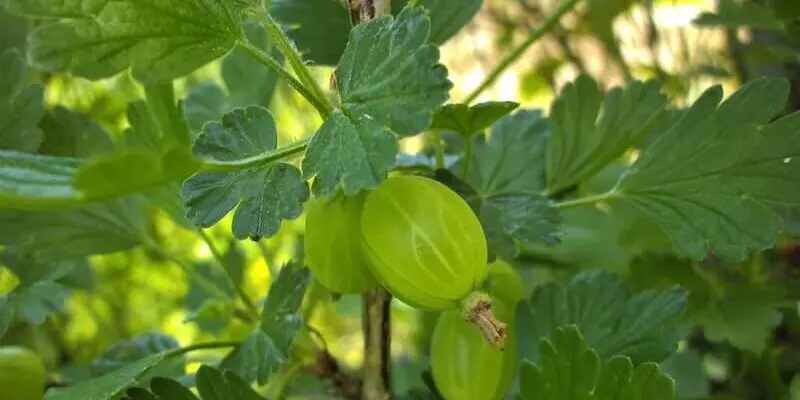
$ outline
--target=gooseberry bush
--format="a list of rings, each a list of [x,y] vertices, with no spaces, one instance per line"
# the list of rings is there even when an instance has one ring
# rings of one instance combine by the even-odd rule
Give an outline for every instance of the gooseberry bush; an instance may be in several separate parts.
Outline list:
[[[512,101],[473,102],[524,49],[548,32],[581,2],[566,0],[464,100],[451,98],[452,84],[437,48],[470,22],[483,3],[479,0],[70,0],[5,0],[6,10],[35,24],[27,37],[27,51],[3,50],[0,59],[0,261],[15,276],[16,287],[0,298],[0,334],[5,345],[34,340],[19,326],[35,327],[62,310],[95,258],[145,250],[149,257],[179,266],[189,286],[184,320],[218,339],[185,343],[161,332],[129,337],[98,355],[87,374],[69,374],[37,344],[40,361],[18,346],[0,348],[0,399],[190,399],[210,400],[299,398],[492,400],[499,399],[676,399],[676,382],[668,365],[697,326],[710,338],[759,354],[797,292],[789,280],[761,271],[764,251],[775,246],[793,209],[800,206],[800,113],[786,112],[789,83],[781,78],[756,78],[726,95],[720,86],[710,86],[686,106],[673,103],[658,80],[628,82],[606,90],[586,74],[564,85],[548,110],[522,108]],[[135,92],[121,125],[92,119],[53,100],[44,82],[58,73],[98,82],[129,75]],[[417,386],[401,392],[392,388],[392,304],[416,309],[429,319],[426,366]],[[361,297],[364,351],[361,369],[347,368],[326,349],[325,339],[311,322],[318,305],[354,295]],[[250,282],[238,249],[251,244],[269,253],[264,243],[298,220],[304,228],[290,259],[272,271],[269,287]],[[211,261],[191,262],[165,245],[166,235],[194,234],[211,252]],[[276,92],[298,107],[313,106],[319,121],[277,119],[269,107]],[[311,374],[328,384],[327,397],[298,397],[309,384],[292,377]],[[219,63],[221,80],[197,82],[196,71]],[[306,139],[290,141],[280,131],[307,126]],[[580,239],[580,231],[599,227],[604,233],[591,242]],[[227,251],[207,232],[223,226]],[[709,264],[729,271],[725,280],[708,271]],[[325,66],[335,68],[327,81],[317,72]],[[424,144],[418,152],[407,151],[411,139]],[[155,223],[154,209],[172,228]],[[111,294],[135,290],[119,286]],[[239,329],[221,332],[234,321]]]

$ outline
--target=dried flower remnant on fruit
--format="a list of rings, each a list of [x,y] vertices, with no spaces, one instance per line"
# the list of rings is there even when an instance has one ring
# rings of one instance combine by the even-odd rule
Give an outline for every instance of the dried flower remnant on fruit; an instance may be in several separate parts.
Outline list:
[[[492,302],[490,297],[484,293],[476,292],[469,295],[463,302],[464,307],[462,313],[463,318],[467,321],[476,325],[488,343],[493,346],[498,347],[502,349],[507,335],[507,324],[497,320],[492,311]]]

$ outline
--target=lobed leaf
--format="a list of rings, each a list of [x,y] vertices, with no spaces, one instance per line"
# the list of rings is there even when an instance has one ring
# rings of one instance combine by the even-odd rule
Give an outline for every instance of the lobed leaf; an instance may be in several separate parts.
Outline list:
[[[538,110],[521,110],[495,123],[487,140],[476,136],[473,155],[466,181],[474,190],[459,191],[479,216],[488,240],[489,249],[505,258],[514,257],[518,252],[518,243],[529,245],[540,243],[552,245],[558,242],[557,224],[561,221],[559,213],[542,194],[544,174],[543,169],[543,149],[547,134],[547,122]],[[451,167],[452,171],[462,171],[463,160]]]
[[[467,137],[481,132],[516,109],[520,104],[513,102],[493,102],[480,103],[472,106],[465,104],[448,104],[439,109],[434,115],[430,128],[433,130],[447,130],[457,132]]]
[[[243,38],[242,25],[243,11],[235,7],[236,3],[220,0],[205,1],[201,0],[181,1],[176,0],[72,1],[66,3],[47,0],[13,2],[12,11],[33,16],[58,16],[74,18],[41,26],[32,32],[30,38],[30,57],[37,66],[48,71],[66,71],[91,79],[107,78],[131,67],[134,78],[145,83],[165,82],[181,77],[222,56],[233,48],[237,40]]]
[[[131,363],[101,377],[87,380],[79,382],[72,386],[63,389],[49,390],[45,397],[45,400],[72,400],[76,399],[89,400],[106,400],[116,398],[122,395],[126,389],[136,384],[143,375],[158,365],[170,355],[170,352],[161,352]]]
[[[302,162],[303,176],[307,178],[316,175],[313,185],[314,194],[318,196],[327,196],[332,194],[340,186],[346,195],[352,195],[363,189],[371,189],[377,187],[394,164],[398,148],[397,140],[391,132],[369,117],[349,118],[337,110],[327,119],[311,139]]]
[[[540,343],[541,360],[537,365],[527,360],[523,361],[520,372],[520,382],[521,396],[523,400],[569,399],[583,400],[675,400],[675,382],[662,372],[655,363],[644,363],[635,368],[629,358],[622,356],[615,356],[602,366],[597,352],[588,346],[577,327],[571,325],[558,328],[554,333],[552,339],[543,339]]]
[[[671,127],[643,152],[610,193],[614,206],[635,208],[660,225],[671,238],[678,251],[696,259],[704,258],[710,250],[725,259],[743,260],[750,251],[762,250],[771,246],[782,228],[781,217],[773,210],[774,206],[800,203],[800,158],[800,140],[796,134],[800,127],[800,112],[769,122],[785,105],[789,87],[784,79],[761,78],[753,81],[740,88],[720,105],[722,90],[717,86],[706,91]]]
[[[35,247],[37,258],[44,261],[82,257],[95,254],[105,254],[130,249],[140,244],[143,237],[147,235],[144,228],[144,220],[141,214],[140,205],[135,198],[120,198],[112,201],[101,203],[91,203],[82,207],[64,211],[50,211],[28,212],[9,210],[0,210],[0,224],[4,229],[0,230],[0,244],[9,245],[23,244]]]
[[[422,8],[407,5],[396,17],[386,15],[353,28],[346,48],[336,68],[335,75],[344,114],[356,121],[364,116],[388,127],[400,135],[414,135],[428,127],[431,123],[434,111],[446,101],[452,84],[448,79],[446,68],[438,62],[439,52],[436,46],[427,42],[430,29],[430,18]]]
[[[641,82],[635,81],[622,88],[614,88],[604,97],[591,77],[583,75],[573,82],[565,86],[558,98],[552,104],[550,118],[551,137],[548,141],[545,155],[546,161],[547,193],[555,194],[592,176],[631,147],[641,143],[653,130],[667,102],[667,97],[660,93],[659,84],[655,81]]]
[[[345,50],[351,25],[348,12],[344,4],[338,0],[273,0],[270,14],[286,27],[289,36],[309,63],[320,65],[336,65]],[[431,25],[429,41],[438,45],[444,43],[470,22],[483,4],[483,0],[461,0],[457,2],[450,0],[420,0],[419,3],[430,13]],[[408,0],[396,0],[392,2],[392,12],[397,15],[407,4]]]
[[[537,289],[530,298],[518,304],[516,314],[517,334],[519,339],[518,348],[520,358],[538,362],[541,356],[536,347],[541,338],[549,338],[558,327],[574,324],[583,332],[587,341],[598,353],[602,359],[606,360],[615,355],[629,356],[637,364],[645,362],[660,362],[675,351],[679,338],[677,329],[673,325],[686,307],[687,291],[675,286],[661,293],[651,290],[634,293],[614,274],[598,270],[579,274],[573,278],[567,287],[563,288],[555,282],[549,283]]]
[[[235,207],[232,230],[236,239],[268,237],[277,233],[282,219],[295,219],[301,215],[304,203],[310,195],[307,183],[302,179],[300,171],[291,164],[280,162],[229,172],[219,172],[201,171],[188,178],[183,184],[182,193],[189,217],[196,225],[209,226],[217,222]],[[225,162],[241,160],[275,149],[277,142],[275,123],[268,111],[261,107],[253,106],[245,109],[236,109],[225,115],[220,123],[208,123],[194,142],[192,151],[199,158]]]
[[[196,385],[202,400],[228,400],[232,399],[243,400],[265,400],[250,388],[249,384],[242,379],[231,372],[227,372],[223,373],[209,366],[202,365],[197,373]]]

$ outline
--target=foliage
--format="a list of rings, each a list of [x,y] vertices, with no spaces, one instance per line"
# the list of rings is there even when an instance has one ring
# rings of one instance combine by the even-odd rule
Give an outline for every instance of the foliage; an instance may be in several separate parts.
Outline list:
[[[800,385],[800,332],[797,228],[800,224],[800,76],[786,71],[799,60],[800,8],[792,0],[722,0],[714,11],[697,15],[692,30],[715,30],[729,37],[724,62],[674,50],[677,67],[659,62],[664,43],[654,10],[665,2],[629,0],[583,2],[399,0],[377,10],[360,0],[5,0],[0,8],[0,344],[24,346],[42,355],[48,376],[46,399],[206,400],[335,398],[381,400],[388,398],[433,399],[472,395],[475,400],[604,399],[795,399]],[[471,22],[494,20],[501,60],[469,94],[451,50]],[[546,40],[560,53],[522,66],[520,95],[511,102],[480,97],[534,44]],[[635,66],[615,31],[636,12],[646,16],[645,41],[653,62]],[[603,77],[574,46],[586,36],[601,44],[597,50],[619,76]],[[785,76],[761,77],[751,71],[774,62]],[[528,95],[546,86],[549,107]],[[450,337],[470,338],[451,345],[453,355],[440,352]],[[579,73],[558,83],[566,64]],[[331,198],[353,206],[319,206]],[[456,382],[468,382],[482,389],[465,391]],[[457,360],[485,360],[462,369]],[[752,28],[752,42],[736,32]],[[781,38],[764,45],[763,36]]]

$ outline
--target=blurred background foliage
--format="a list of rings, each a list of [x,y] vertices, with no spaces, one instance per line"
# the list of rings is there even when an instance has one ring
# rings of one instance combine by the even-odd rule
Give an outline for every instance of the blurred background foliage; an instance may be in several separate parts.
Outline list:
[[[564,212],[564,241],[558,248],[529,248],[512,263],[523,278],[525,293],[550,280],[566,280],[581,270],[600,267],[624,274],[636,287],[651,288],[679,283],[692,291],[685,325],[688,339],[682,343],[681,351],[662,365],[676,380],[680,399],[784,399],[793,380],[794,400],[800,399],[800,302],[800,248],[794,235],[800,235],[800,215],[788,219],[787,234],[776,248],[733,266],[710,259],[697,264],[672,257],[668,240],[657,227],[634,215],[610,215],[607,210],[582,206]],[[131,357],[154,346],[173,346],[210,340],[241,340],[248,332],[229,305],[208,300],[215,290],[234,290],[215,275],[213,251],[219,251],[251,297],[262,298],[278,267],[302,252],[303,219],[283,223],[279,235],[256,243],[231,241],[229,219],[200,235],[184,219],[179,201],[174,208],[143,206],[134,210],[148,244],[127,251],[77,258],[55,257],[56,262],[75,262],[79,266],[53,283],[63,293],[62,300],[38,304],[42,312],[16,319],[2,342],[27,344],[43,354],[51,371],[65,380],[78,380],[112,368],[103,359],[110,352],[124,352]],[[595,0],[584,2],[522,56],[479,100],[513,101],[546,111],[561,86],[581,74],[589,74],[605,89],[632,79],[658,78],[676,106],[686,105],[711,84],[723,84],[727,92],[756,76],[783,75],[793,82],[791,107],[800,109],[800,18],[789,18],[798,1],[724,0]],[[230,108],[246,104],[255,98],[274,113],[283,145],[306,137],[321,123],[315,111],[283,82],[276,83],[258,65],[246,65],[235,52],[176,83],[180,97],[186,99],[186,113],[193,131]],[[44,82],[47,113],[40,126],[53,152],[86,149],[92,138],[58,136],[58,132],[105,131],[118,142],[128,126],[128,104],[144,96],[143,91],[127,74],[97,82],[56,74],[30,72],[30,82]],[[506,53],[523,41],[558,4],[558,0],[487,0],[470,24],[442,46],[442,57],[456,86],[450,95],[454,102],[464,98]],[[313,365],[316,346],[324,346],[348,367],[356,369],[361,361],[361,302],[358,296],[336,297],[316,285],[306,296],[304,310],[316,332],[299,337],[295,355]],[[434,317],[393,302],[393,372],[395,389],[401,393],[427,385],[425,359]],[[299,366],[285,370],[263,392],[296,396],[330,392],[325,383],[314,379],[313,370]],[[24,281],[27,254],[11,245],[0,256],[0,292],[6,292]],[[23,50],[31,22],[0,12],[0,50],[13,47]],[[585,194],[600,193],[616,181],[624,159],[578,187]],[[221,353],[209,352],[187,360],[190,369],[207,360],[218,360]],[[429,151],[424,139],[415,138],[402,143],[408,151]],[[0,227],[0,236],[24,234],[11,224]],[[314,68],[320,81],[328,81],[332,68]],[[188,277],[179,265],[190,266],[195,273]],[[242,93],[252,90],[241,100],[225,92]],[[55,222],[47,219],[38,222],[42,228]],[[158,331],[170,336],[142,335]]]

